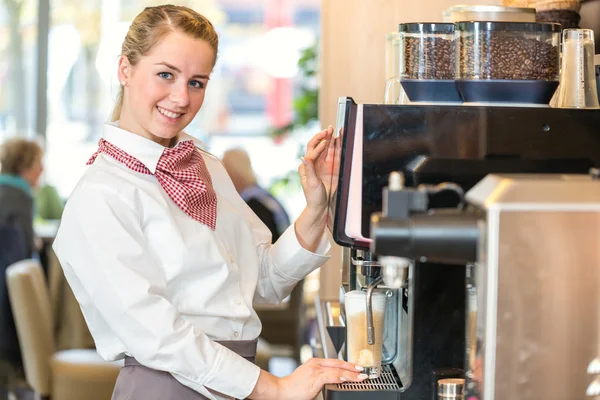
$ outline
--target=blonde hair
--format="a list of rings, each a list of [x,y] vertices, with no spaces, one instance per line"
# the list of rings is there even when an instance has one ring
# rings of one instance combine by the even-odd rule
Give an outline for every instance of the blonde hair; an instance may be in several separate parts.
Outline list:
[[[42,147],[35,141],[22,138],[15,138],[5,141],[0,147],[0,172],[4,174],[13,175],[20,175],[25,171],[33,166],[37,160],[41,158],[43,153]]]
[[[171,5],[162,5],[146,8],[134,19],[123,42],[121,55],[126,57],[131,65],[135,66],[141,58],[147,54],[163,37],[172,32],[181,32],[195,39],[201,39],[207,42],[214,51],[213,67],[216,62],[218,50],[218,36],[211,22],[206,18],[188,7]],[[123,86],[121,86],[111,120],[116,121],[120,118],[123,102]]]

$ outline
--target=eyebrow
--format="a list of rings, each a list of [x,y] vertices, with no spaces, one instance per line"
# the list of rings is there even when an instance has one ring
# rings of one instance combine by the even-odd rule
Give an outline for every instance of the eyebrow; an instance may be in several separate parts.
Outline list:
[[[158,62],[160,63],[155,63],[155,65],[163,65],[179,73],[181,73],[181,70],[174,66],[165,62]],[[197,74],[192,77],[193,78],[199,78],[203,79],[210,80],[209,76],[207,75]]]

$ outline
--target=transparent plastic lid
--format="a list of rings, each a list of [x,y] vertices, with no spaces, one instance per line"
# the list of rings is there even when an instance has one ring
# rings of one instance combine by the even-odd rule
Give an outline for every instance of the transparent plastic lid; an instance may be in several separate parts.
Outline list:
[[[455,30],[455,26],[453,23],[433,22],[428,23],[407,23],[399,24],[399,32],[408,33],[453,33]]]
[[[456,30],[461,31],[475,32],[478,31],[491,31],[514,32],[529,32],[538,33],[542,32],[561,33],[561,25],[556,23],[542,23],[520,22],[500,22],[478,21],[456,22]]]
[[[507,13],[519,13],[536,14],[535,8],[515,7],[511,7],[491,5],[457,5],[451,7],[446,10],[448,12],[484,12]]]

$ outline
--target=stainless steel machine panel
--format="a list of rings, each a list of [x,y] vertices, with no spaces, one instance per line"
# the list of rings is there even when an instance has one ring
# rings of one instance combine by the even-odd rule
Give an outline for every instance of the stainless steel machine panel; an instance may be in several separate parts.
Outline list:
[[[468,202],[487,211],[486,239],[482,241],[480,262],[475,268],[475,277],[470,288],[467,339],[467,390],[475,389],[483,400],[528,399],[560,400],[586,398],[586,389],[597,377],[587,373],[588,365],[600,355],[600,181],[587,176],[538,175],[534,176],[489,176],[467,194]]]

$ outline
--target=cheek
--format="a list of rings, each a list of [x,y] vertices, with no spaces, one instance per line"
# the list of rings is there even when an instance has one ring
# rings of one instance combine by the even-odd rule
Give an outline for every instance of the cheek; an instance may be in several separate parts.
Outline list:
[[[154,108],[155,103],[163,96],[164,89],[159,85],[153,82],[147,82],[140,84],[138,83],[136,86],[137,90],[135,92],[133,97],[135,102],[134,104],[142,104],[147,103]]]
[[[145,97],[143,97],[147,102],[151,103],[151,106],[154,106],[154,103],[159,99],[160,95],[160,90],[156,86],[148,85],[142,89],[141,95]]]
[[[197,95],[192,97],[192,105],[193,109],[197,112],[201,107],[204,101],[205,97],[206,91],[203,91]]]

